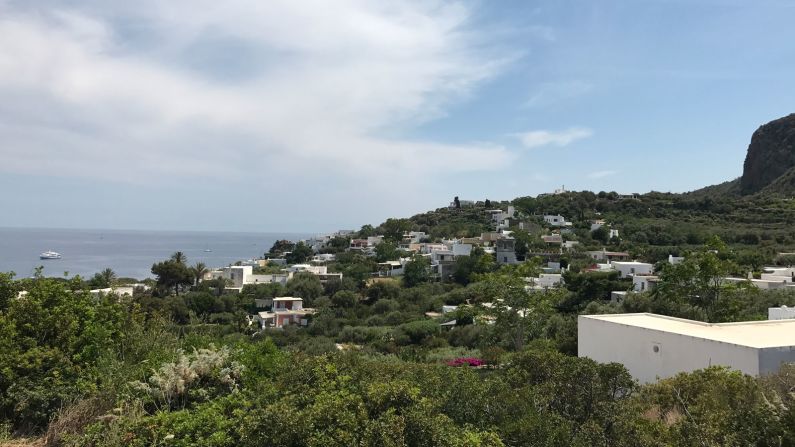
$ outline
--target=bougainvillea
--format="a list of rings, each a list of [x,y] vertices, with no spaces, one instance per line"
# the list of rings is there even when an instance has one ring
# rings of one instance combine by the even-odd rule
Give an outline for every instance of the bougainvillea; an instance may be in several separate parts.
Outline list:
[[[470,366],[475,367],[485,365],[485,361],[481,359],[472,357],[462,357],[458,358],[448,361],[446,365],[450,366],[458,367],[462,366]]]

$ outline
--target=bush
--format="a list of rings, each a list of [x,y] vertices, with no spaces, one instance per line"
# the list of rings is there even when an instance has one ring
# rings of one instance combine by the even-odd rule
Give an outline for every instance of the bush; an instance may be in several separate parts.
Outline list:
[[[179,350],[176,361],[164,364],[150,376],[147,382],[136,381],[131,384],[134,389],[143,393],[146,401],[152,403],[157,409],[181,409],[195,402],[201,402],[209,400],[219,395],[234,391],[238,389],[243,369],[242,365],[236,361],[231,361],[231,349],[225,346],[219,349],[211,348],[195,350],[187,355]]]
[[[487,363],[483,360],[478,358],[470,357],[466,357],[464,358],[456,358],[445,363],[449,366],[458,367],[465,366],[469,366],[476,367],[483,366]]]

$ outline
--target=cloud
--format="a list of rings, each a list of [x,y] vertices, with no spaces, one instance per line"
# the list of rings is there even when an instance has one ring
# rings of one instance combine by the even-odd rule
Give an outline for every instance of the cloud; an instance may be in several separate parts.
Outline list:
[[[587,178],[592,179],[599,179],[607,177],[612,176],[618,173],[618,171],[610,170],[605,170],[601,171],[598,171],[592,172],[586,175]]]
[[[514,134],[521,142],[525,147],[530,148],[541,147],[550,145],[561,146],[566,146],[576,141],[590,137],[593,133],[590,129],[577,127],[573,127],[563,131],[538,130]]]
[[[444,169],[447,173],[495,170],[507,166],[514,157],[508,149],[494,144],[448,144],[400,137],[402,130],[444,115],[447,106],[468,96],[480,83],[499,74],[508,58],[469,26],[471,11],[465,3],[340,0],[331,7],[324,1],[275,0],[266,2],[195,0],[143,0],[132,4],[88,1],[71,2],[0,3],[0,121],[0,155],[5,160],[0,171],[133,182],[204,178],[222,182],[241,177],[272,182],[304,182],[318,187],[331,181],[342,190],[365,181],[369,188],[351,188],[360,195],[392,191],[398,183],[420,195],[422,174]]]

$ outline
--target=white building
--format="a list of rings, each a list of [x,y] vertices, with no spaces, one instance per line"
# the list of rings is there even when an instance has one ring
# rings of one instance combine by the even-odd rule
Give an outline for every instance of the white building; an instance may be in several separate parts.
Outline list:
[[[772,280],[768,279],[751,279],[731,277],[729,278],[724,278],[723,281],[725,283],[733,283],[735,284],[748,282],[760,289],[765,290],[781,289],[789,286],[793,286],[792,282],[787,281],[787,278],[781,279]]]
[[[495,253],[496,260],[498,264],[517,264],[518,262],[515,251],[515,241],[512,237],[496,240]]]
[[[566,221],[564,217],[560,215],[545,215],[543,218],[546,223],[552,226],[561,227],[571,225],[571,223]]]
[[[674,256],[669,254],[668,261],[669,264],[674,265],[678,264],[684,261],[685,258],[683,257],[676,257]]]
[[[506,212],[501,209],[495,209],[486,211],[491,215],[491,220],[496,223],[499,223],[512,218],[515,216],[515,207],[509,206]]]
[[[462,256],[470,256],[473,248],[472,244],[457,243],[451,245],[451,249],[455,257]]]
[[[652,290],[656,287],[659,280],[659,276],[647,275],[636,275],[632,277],[633,281],[633,291],[638,292],[643,292]]]
[[[713,324],[645,313],[635,314],[593,315],[578,317],[578,355],[602,362],[617,362],[623,364],[634,377],[642,382],[652,382],[659,378],[669,378],[681,372],[687,372],[715,365],[727,366],[753,376],[757,376],[777,372],[782,364],[795,361],[795,320],[761,321]]]
[[[420,243],[424,239],[428,238],[428,235],[424,232],[410,231],[403,236],[403,241],[407,243],[413,244]]]
[[[257,312],[250,321],[258,323],[261,328],[272,327],[281,328],[288,325],[294,325],[307,326],[309,321],[309,317],[315,313],[315,309],[303,307],[303,299],[294,297],[280,297],[271,299],[272,305],[272,311],[267,311]]]
[[[404,263],[398,260],[391,260],[393,261],[388,261],[377,264],[378,270],[377,276],[385,276],[390,277],[395,276],[399,276],[404,274]]]
[[[314,255],[311,261],[315,263],[323,263],[332,262],[336,260],[336,255],[332,253],[322,253],[320,254]]]
[[[784,305],[780,307],[776,307],[768,308],[768,320],[774,320],[795,319],[795,308],[788,307]]]
[[[634,261],[630,262],[622,262],[616,261],[611,263],[614,269],[619,272],[619,276],[622,278],[626,278],[639,275],[651,275],[653,272],[653,264]]]
[[[762,280],[767,280],[783,282],[795,282],[795,268],[773,267],[765,267],[762,272],[761,277]]]
[[[531,277],[525,278],[525,280],[529,285],[529,289],[541,290],[551,288],[558,287],[564,283],[562,276],[562,274],[548,273],[541,273],[537,278]]]
[[[91,295],[95,297],[106,296],[104,295],[115,294],[119,296],[128,296],[132,297],[134,293],[135,285],[131,285],[129,286],[119,286],[107,288],[98,289],[94,289],[90,290]]]

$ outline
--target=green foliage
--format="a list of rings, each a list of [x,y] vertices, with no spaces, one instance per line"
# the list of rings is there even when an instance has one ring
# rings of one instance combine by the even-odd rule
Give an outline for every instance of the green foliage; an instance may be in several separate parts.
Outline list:
[[[288,240],[276,240],[266,255],[270,257],[279,257],[283,256],[285,252],[292,251],[296,244]]]
[[[357,304],[359,300],[359,296],[355,293],[351,291],[345,290],[341,290],[336,293],[332,296],[331,301],[332,305],[336,307],[347,308],[352,308]]]
[[[289,253],[286,254],[285,259],[287,263],[292,264],[298,264],[306,262],[311,257],[313,253],[312,248],[307,245],[302,241],[296,244]]]
[[[377,262],[382,262],[391,261],[399,259],[401,253],[398,249],[396,243],[386,241],[376,245],[374,250]]]
[[[34,430],[44,427],[52,413],[63,403],[76,396],[93,388],[94,368],[102,356],[114,349],[114,344],[120,337],[126,317],[122,306],[109,297],[98,301],[85,291],[68,289],[66,284],[50,279],[40,278],[29,283],[25,297],[10,300],[0,312],[0,421],[10,421],[15,429]],[[15,288],[8,284],[9,276],[4,276],[0,288],[6,295]]]
[[[308,308],[311,305],[312,301],[321,296],[323,292],[323,287],[317,275],[306,272],[299,272],[294,275],[293,278],[288,281],[286,287],[286,292],[291,296],[303,298]]]
[[[412,229],[412,222],[408,219],[396,219],[390,218],[380,225],[377,232],[379,234],[383,234],[386,241],[396,243],[401,241],[404,234]]]
[[[227,347],[217,348],[211,347],[195,350],[191,353],[177,352],[177,360],[161,365],[145,382],[137,381],[132,384],[133,388],[144,395],[144,402],[150,403],[159,410],[166,409],[171,410],[184,408],[197,402],[206,402],[220,395],[238,390],[243,368],[239,363],[231,360],[231,350]]]
[[[688,254],[683,262],[673,265],[667,265],[660,275],[661,283],[655,290],[656,296],[667,301],[677,303],[687,303],[703,310],[711,321],[717,310],[716,304],[721,300],[721,295],[724,290],[733,288],[735,286],[725,284],[724,280],[735,268],[734,264],[728,260],[727,246],[719,239],[714,238],[700,250]]]
[[[107,268],[102,271],[95,274],[89,282],[89,285],[93,288],[107,288],[111,287],[116,284],[117,279],[117,275],[111,268]]]
[[[176,294],[179,295],[180,289],[185,286],[193,284],[194,276],[189,268],[184,263],[173,259],[168,260],[153,264],[151,271],[156,277],[158,288],[167,291],[173,289]],[[176,252],[175,256],[182,253]]]
[[[403,280],[406,287],[413,287],[426,282],[430,279],[430,265],[429,260],[425,257],[416,255],[404,265],[404,271]]]
[[[703,445],[714,446],[781,445],[779,441],[792,426],[786,427],[781,419],[780,411],[766,399],[757,381],[751,377],[720,367],[713,367],[688,374],[681,374],[645,388],[640,399],[652,408],[654,416],[661,422],[667,422],[667,430],[673,445]]]

